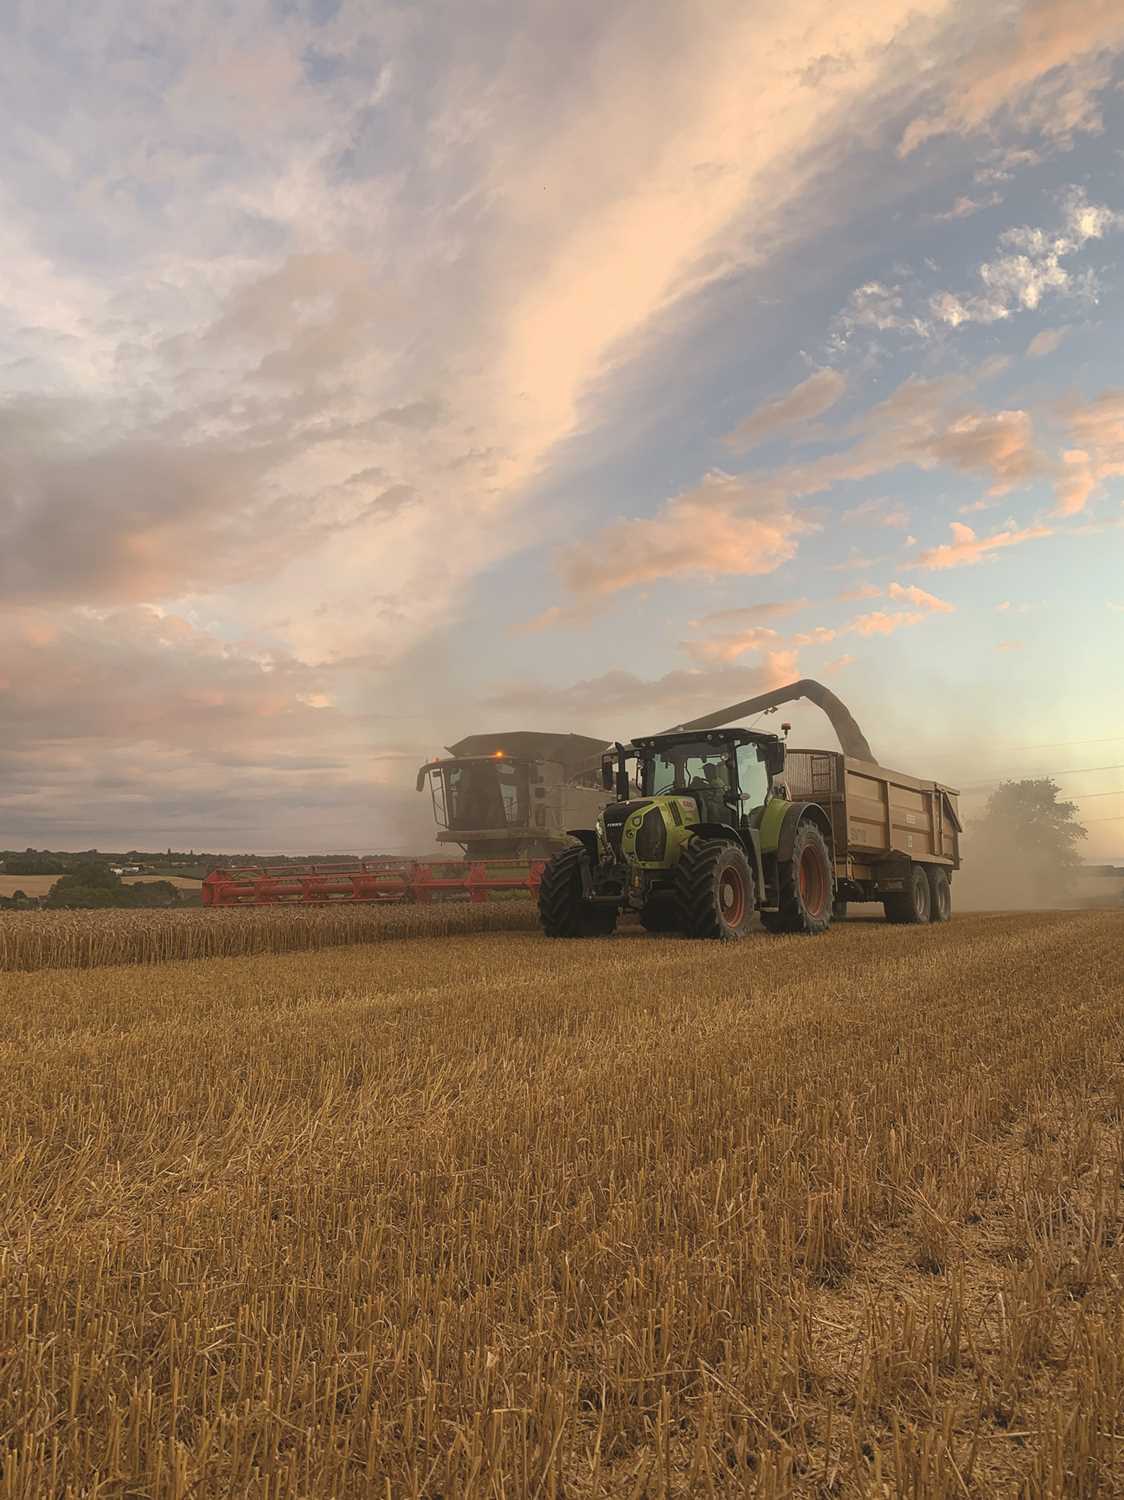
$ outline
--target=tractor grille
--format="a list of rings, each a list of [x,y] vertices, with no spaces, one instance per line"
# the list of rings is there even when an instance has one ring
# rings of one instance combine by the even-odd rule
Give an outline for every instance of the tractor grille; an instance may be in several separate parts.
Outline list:
[[[637,858],[644,861],[657,862],[663,858],[667,841],[666,826],[660,807],[652,807],[643,819],[637,834],[635,846]]]
[[[604,809],[603,815],[606,837],[615,860],[620,861],[622,857],[622,843],[623,825],[631,813],[646,805],[647,799],[636,801],[614,803]]]

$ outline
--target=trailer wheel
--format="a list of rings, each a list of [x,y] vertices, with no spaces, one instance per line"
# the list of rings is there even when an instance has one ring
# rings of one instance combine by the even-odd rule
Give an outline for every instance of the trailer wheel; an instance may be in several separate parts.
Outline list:
[[[649,899],[639,914],[641,924],[647,932],[654,934],[663,934],[679,930],[679,915],[674,896],[670,893],[659,893]]]
[[[930,921],[936,923],[947,922],[951,917],[951,884],[946,870],[939,866],[927,866],[927,874],[930,892]]]
[[[800,823],[796,831],[791,859],[780,867],[778,912],[762,913],[762,924],[770,933],[799,933],[817,935],[825,931],[832,922],[834,885],[831,858],[825,838],[816,824],[809,820]]]
[[[549,937],[574,938],[607,936],[615,930],[618,909],[607,905],[595,905],[585,900],[582,894],[581,865],[586,850],[575,845],[563,849],[552,858],[542,872],[539,889],[539,915],[544,934]]]
[[[846,920],[848,915],[848,902],[844,899],[836,898],[832,904],[832,921],[839,921]]]
[[[918,864],[912,864],[906,891],[886,897],[883,903],[887,921],[896,924],[916,925],[925,924],[930,921],[931,905],[930,886],[924,867]]]
[[[677,924],[689,937],[733,941],[743,938],[750,929],[755,907],[755,884],[752,870],[744,853],[736,844],[719,839],[692,838],[681,854],[675,872],[675,893]]]

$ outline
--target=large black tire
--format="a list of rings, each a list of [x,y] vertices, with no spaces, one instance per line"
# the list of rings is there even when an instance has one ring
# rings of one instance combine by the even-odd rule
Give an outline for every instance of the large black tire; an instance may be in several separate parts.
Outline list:
[[[742,849],[731,841],[697,838],[691,839],[683,850],[675,871],[675,891],[678,925],[688,937],[726,941],[737,941],[749,933],[755,909],[755,884],[752,870]]]
[[[791,856],[779,869],[779,904],[777,912],[762,913],[762,923],[768,932],[819,935],[830,926],[833,914],[834,879],[830,852],[822,831],[810,818],[798,824]]]
[[[582,938],[609,935],[615,930],[617,916],[617,907],[590,903],[582,897],[581,864],[586,850],[575,844],[558,852],[544,868],[539,886],[539,912],[541,925],[546,936],[557,938]]]
[[[886,897],[883,903],[887,921],[895,924],[914,925],[926,924],[930,921],[931,905],[930,885],[924,867],[918,864],[912,864],[906,890]]]
[[[951,917],[951,884],[946,870],[940,866],[927,866],[927,875],[930,891],[930,922],[935,923],[947,922]]]
[[[641,925],[651,934],[663,934],[679,930],[680,922],[678,909],[673,893],[661,893],[650,898],[639,914]]]

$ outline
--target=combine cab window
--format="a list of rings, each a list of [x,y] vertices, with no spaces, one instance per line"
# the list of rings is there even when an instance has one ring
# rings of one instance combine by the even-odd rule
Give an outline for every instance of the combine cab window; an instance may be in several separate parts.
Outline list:
[[[446,790],[447,827],[451,830],[481,831],[523,826],[528,820],[526,767],[496,759],[441,768]]]
[[[762,759],[763,752],[760,746],[750,743],[737,746],[737,762],[743,812],[747,813],[764,804],[770,781],[769,773]]]

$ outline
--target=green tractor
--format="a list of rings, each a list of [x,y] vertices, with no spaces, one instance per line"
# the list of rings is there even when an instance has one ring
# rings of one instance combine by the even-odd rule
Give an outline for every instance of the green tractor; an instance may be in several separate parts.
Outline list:
[[[618,799],[605,807],[594,829],[570,830],[574,842],[555,855],[543,871],[539,893],[540,920],[547,937],[601,937],[614,931],[620,912],[635,911],[646,930],[728,941],[745,936],[757,911],[769,932],[819,934],[831,924],[835,892],[831,820],[816,802],[790,802],[782,785],[786,744],[778,735],[724,727],[703,732],[682,730],[637,739],[629,749],[619,744],[602,760],[602,785]],[[628,760],[635,755],[635,784],[630,784]]]

